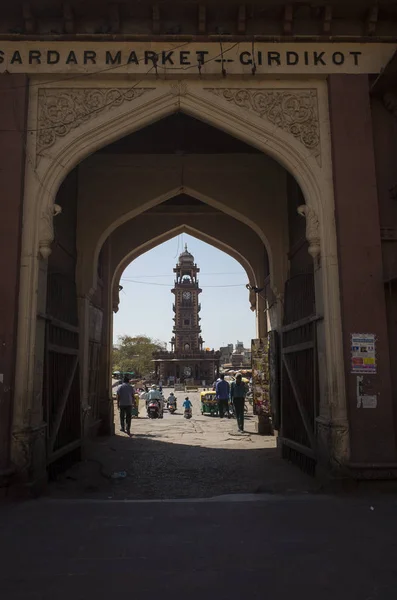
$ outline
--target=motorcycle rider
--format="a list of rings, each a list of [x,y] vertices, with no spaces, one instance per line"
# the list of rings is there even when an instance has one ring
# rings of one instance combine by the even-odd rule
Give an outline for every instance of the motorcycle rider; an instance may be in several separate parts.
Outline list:
[[[171,392],[167,400],[167,406],[171,405],[176,407],[175,408],[176,410],[177,400],[173,392]]]
[[[192,404],[188,397],[186,397],[184,403],[183,402],[183,407],[185,411],[186,412],[190,412],[191,415],[192,413]]]
[[[152,385],[150,390],[148,394],[148,398],[146,402],[146,406],[147,408],[150,401],[156,401],[159,405],[159,411],[161,415],[163,412],[163,397],[161,393],[157,388],[156,385]]]

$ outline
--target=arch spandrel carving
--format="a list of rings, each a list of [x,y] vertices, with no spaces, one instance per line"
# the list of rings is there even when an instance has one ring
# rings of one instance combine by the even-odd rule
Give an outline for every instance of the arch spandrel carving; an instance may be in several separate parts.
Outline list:
[[[97,118],[102,112],[113,110],[126,102],[130,103],[153,89],[140,87],[122,88],[41,88],[38,93],[38,124],[36,142],[36,148],[37,160],[39,160],[42,154],[53,146],[58,138],[63,138],[84,123]]]
[[[274,89],[252,88],[218,88],[203,88],[207,91],[234,105],[256,113],[260,118],[265,120],[291,135],[313,154],[317,162],[321,167],[321,149],[317,89]]]

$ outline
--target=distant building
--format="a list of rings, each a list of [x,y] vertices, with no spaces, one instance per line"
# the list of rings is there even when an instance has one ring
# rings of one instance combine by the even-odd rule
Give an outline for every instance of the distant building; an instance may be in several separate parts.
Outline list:
[[[220,365],[222,366],[231,362],[231,358],[233,351],[234,347],[232,343],[231,343],[226,346],[220,347]]]
[[[237,341],[236,345],[230,344],[224,347],[220,347],[220,364],[223,369],[230,369],[237,370],[241,368],[247,369],[251,367],[251,350],[244,348],[243,342]]]
[[[242,343],[241,342],[237,342],[235,349],[232,354],[231,360],[233,369],[234,368],[238,368],[244,365],[244,347]]]
[[[252,354],[250,349],[244,349],[244,364],[251,365],[251,360]]]

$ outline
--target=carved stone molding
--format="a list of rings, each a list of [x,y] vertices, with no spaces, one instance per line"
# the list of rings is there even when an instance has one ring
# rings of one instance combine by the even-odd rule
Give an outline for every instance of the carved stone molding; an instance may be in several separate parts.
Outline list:
[[[58,138],[64,137],[84,123],[95,118],[102,112],[111,110],[126,102],[130,102],[150,91],[153,88],[72,88],[68,89],[62,88],[43,88],[38,91],[38,127],[36,149],[38,159],[42,153],[53,145]]]
[[[37,445],[41,445],[44,449],[45,442],[46,424],[42,423],[36,427],[27,426],[19,430],[12,431],[14,460],[18,466],[18,470],[21,472],[30,472],[34,467],[33,463],[35,455],[35,449]],[[36,459],[37,457],[37,450],[36,452]]]
[[[319,256],[321,249],[319,228],[319,224],[317,216],[314,210],[310,207],[305,204],[298,207],[297,210],[298,214],[306,218],[306,238],[309,243],[308,253],[313,257],[313,259]]]
[[[284,292],[279,290],[276,286],[274,286],[274,285],[270,288],[274,296],[274,300],[279,303],[283,304],[284,300]]]
[[[245,89],[237,88],[206,88],[206,90],[231,103],[254,112],[262,118],[268,121],[294,137],[306,148],[311,151],[317,162],[321,166],[321,151],[317,91],[313,89],[298,90],[292,89],[257,89],[249,88]]]
[[[171,93],[176,96],[184,96],[186,95],[188,90],[186,81],[176,81],[171,84]]]
[[[255,312],[257,308],[257,300],[255,291],[252,289],[249,290],[249,294],[250,310],[253,312]]]
[[[47,207],[42,213],[40,223],[39,251],[43,259],[47,259],[51,253],[51,245],[54,239],[54,235],[53,218],[62,212],[61,206],[55,204]]]

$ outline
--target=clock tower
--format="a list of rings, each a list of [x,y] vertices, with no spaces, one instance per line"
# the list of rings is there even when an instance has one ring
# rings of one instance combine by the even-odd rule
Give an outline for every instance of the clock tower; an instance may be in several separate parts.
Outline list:
[[[175,298],[173,306],[174,314],[173,336],[171,340],[171,352],[163,351],[154,353],[153,359],[157,381],[168,382],[168,384],[203,385],[212,384],[218,374],[220,353],[203,347],[204,342],[201,336],[199,297],[202,291],[199,287],[198,276],[200,270],[195,262],[193,255],[189,253],[185,244],[185,249],[179,256],[177,264],[173,270],[175,274],[174,286],[171,291]]]
[[[175,302],[173,307],[175,315],[174,318],[173,337],[171,341],[172,350],[178,353],[194,353],[202,350],[203,342],[201,335],[200,319],[199,314],[200,310],[199,295],[202,291],[199,287],[197,276],[200,270],[195,263],[193,255],[187,251],[187,245],[185,245],[185,250],[180,254],[177,265],[174,269],[175,277],[175,282],[174,287],[171,291],[175,296]]]

